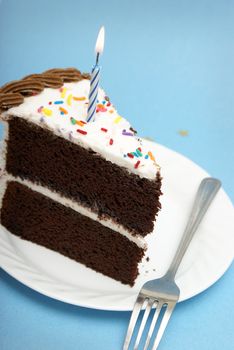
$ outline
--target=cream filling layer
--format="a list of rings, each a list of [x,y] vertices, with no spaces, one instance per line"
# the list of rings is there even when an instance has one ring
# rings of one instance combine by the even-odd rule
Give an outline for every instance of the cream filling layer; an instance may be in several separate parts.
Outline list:
[[[75,211],[100,223],[104,226],[109,228],[114,231],[118,234],[118,233],[124,236],[132,242],[133,242],[139,247],[143,249],[147,249],[147,244],[143,237],[138,235],[134,236],[122,226],[113,222],[111,219],[102,219],[98,217],[98,215],[89,209],[68,198],[64,197],[57,193],[52,191],[47,188],[40,185],[35,184],[27,180],[23,180],[18,177],[15,177],[7,173],[3,173],[0,179],[0,204],[2,207],[2,201],[5,191],[7,187],[7,182],[12,181],[16,181],[21,184],[26,186],[32,190],[42,194],[51,199]]]

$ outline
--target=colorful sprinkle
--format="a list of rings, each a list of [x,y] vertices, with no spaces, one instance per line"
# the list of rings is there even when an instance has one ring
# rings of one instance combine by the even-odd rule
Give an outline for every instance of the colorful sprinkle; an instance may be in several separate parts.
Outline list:
[[[145,157],[145,159],[148,159],[149,157],[148,153]]]
[[[62,115],[63,114],[68,114],[68,112],[65,108],[61,107],[59,107],[59,109]]]
[[[110,105],[111,107],[111,103],[109,102],[105,105],[109,107]]]
[[[109,144],[112,145],[113,145],[113,141],[112,137],[109,141]]]
[[[77,97],[73,96],[73,99],[76,101],[83,101],[87,98],[83,96],[81,97]]]
[[[114,122],[115,124],[119,123],[122,118],[123,117],[119,116],[115,118]],[[114,113],[110,111],[108,111],[111,113]]]
[[[86,131],[79,129],[77,129],[77,133],[78,132],[81,134],[86,135],[88,133]]]
[[[52,101],[51,101],[47,104],[51,105],[52,103]]]
[[[54,104],[59,105],[57,104],[61,104],[65,103],[61,100],[57,100],[59,101],[55,101]]]
[[[86,123],[87,124],[85,121],[79,120],[74,119],[76,118],[71,117],[70,120],[73,125],[77,125],[76,124],[83,127]]]
[[[139,167],[140,163],[139,159],[134,166],[135,170],[136,169]]]
[[[72,94],[69,94],[66,101],[69,106],[71,106],[72,96]]]
[[[61,94],[61,98],[65,98],[67,89],[65,87],[60,89]]]
[[[105,128],[101,128],[101,131],[105,132],[109,131]]]
[[[42,108],[42,112],[47,116],[51,116],[52,114],[52,110],[46,108]]]
[[[114,113],[114,110],[110,110],[109,113]]]
[[[107,110],[104,105],[99,103],[98,105],[97,103],[96,112],[106,112]]]
[[[71,117],[70,120],[73,125],[74,125],[78,122],[77,121],[75,118]]]
[[[43,108],[43,106],[40,106],[37,111],[39,112],[37,113],[41,113]]]
[[[130,126],[130,131],[131,131],[135,134],[137,134],[137,131],[131,127]]]
[[[136,152],[132,152],[134,156],[138,158],[139,157],[137,153]]]
[[[134,136],[134,134],[129,132],[128,133],[125,129],[122,131],[122,135],[127,136]]]
[[[134,155],[131,153],[129,153],[127,154],[129,158],[134,158]]]
[[[77,124],[83,127],[86,123],[82,121],[78,121],[77,119],[76,124]]]
[[[140,148],[136,149],[136,153],[139,155],[137,156],[140,156],[141,158],[142,154],[139,149]]]
[[[149,151],[148,154],[151,160],[154,161],[155,161],[155,157],[153,155],[151,151]]]

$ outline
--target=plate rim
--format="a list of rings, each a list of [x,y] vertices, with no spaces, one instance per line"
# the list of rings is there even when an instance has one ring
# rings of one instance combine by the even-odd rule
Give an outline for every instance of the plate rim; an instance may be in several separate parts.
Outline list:
[[[9,275],[17,281],[23,284],[23,285],[40,294],[47,297],[67,304],[76,306],[86,308],[103,311],[127,312],[131,312],[133,308],[112,307],[105,307],[96,305],[86,304],[82,302],[82,304],[78,302],[73,301],[69,301],[65,298],[58,296],[51,295],[51,293],[46,290],[44,290],[41,288],[36,287],[32,287],[27,280],[20,277],[18,276],[17,278],[16,274],[9,269],[1,265],[1,268]],[[203,288],[201,288],[195,291],[188,297],[178,301],[178,303],[181,303],[195,297],[209,289],[211,287],[222,278],[227,271],[231,266],[233,262],[233,259],[229,259],[231,260],[225,265],[227,266],[223,269],[222,270],[221,268],[222,272],[219,271],[218,275],[220,275],[211,283],[207,283],[207,285]],[[1,224],[0,227],[2,228]]]

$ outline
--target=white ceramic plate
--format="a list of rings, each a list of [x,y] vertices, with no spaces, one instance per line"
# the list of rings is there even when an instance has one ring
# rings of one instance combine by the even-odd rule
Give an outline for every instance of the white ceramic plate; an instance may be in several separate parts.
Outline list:
[[[148,239],[149,247],[147,256],[151,259],[142,263],[139,276],[134,287],[131,288],[93,271],[59,254],[37,245],[20,239],[9,233],[4,228],[0,226],[0,264],[3,269],[22,283],[43,294],[68,303],[92,308],[110,310],[131,310],[137,295],[143,283],[149,279],[160,277],[167,269],[178,244],[188,217],[195,194],[201,180],[208,175],[205,171],[191,161],[177,153],[160,145],[153,144],[149,146],[154,149],[158,161],[162,168],[163,182],[162,210],[158,218],[155,231]],[[180,301],[187,299],[205,290],[222,276],[233,260],[234,250],[234,210],[231,202],[223,190],[220,190],[200,226],[184,258],[177,275],[177,283],[181,291]]]

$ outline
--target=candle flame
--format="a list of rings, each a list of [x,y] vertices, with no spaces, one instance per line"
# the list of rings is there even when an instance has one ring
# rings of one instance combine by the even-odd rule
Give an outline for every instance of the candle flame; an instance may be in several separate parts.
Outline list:
[[[96,42],[95,51],[97,55],[102,54],[104,48],[105,34],[105,29],[103,25],[100,29],[100,30],[98,34],[97,40]]]

